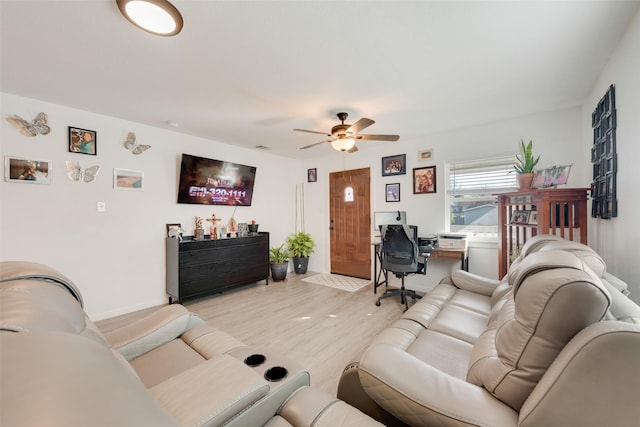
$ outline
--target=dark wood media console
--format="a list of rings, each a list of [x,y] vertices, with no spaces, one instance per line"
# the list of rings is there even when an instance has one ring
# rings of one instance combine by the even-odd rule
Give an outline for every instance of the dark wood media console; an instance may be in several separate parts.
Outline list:
[[[189,237],[185,237],[182,242],[174,238],[166,238],[166,291],[169,296],[169,303],[221,292],[262,280],[268,280],[269,274],[269,233],[262,232],[246,237],[196,241]]]

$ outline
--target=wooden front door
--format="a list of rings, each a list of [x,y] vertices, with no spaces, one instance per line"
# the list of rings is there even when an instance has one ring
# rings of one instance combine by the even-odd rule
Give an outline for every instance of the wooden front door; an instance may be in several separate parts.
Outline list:
[[[361,169],[330,173],[330,232],[331,272],[337,274],[368,279],[371,277],[371,229],[370,206],[370,168]]]

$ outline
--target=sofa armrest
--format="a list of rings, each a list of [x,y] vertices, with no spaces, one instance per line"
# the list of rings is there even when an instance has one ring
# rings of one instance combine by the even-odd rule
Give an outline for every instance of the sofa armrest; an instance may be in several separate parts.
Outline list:
[[[450,282],[457,287],[472,292],[488,296],[492,295],[494,291],[502,282],[494,279],[487,278],[462,270],[457,270],[452,273],[450,277]]]
[[[359,369],[359,377],[364,389],[370,397],[391,414],[403,421],[413,426],[469,424],[477,426],[514,427],[518,422],[518,413],[494,397],[485,389],[444,373],[400,349],[386,344],[375,344],[367,350],[360,362]]]
[[[119,427],[149,426],[160,427],[179,427],[178,423],[158,401],[149,392],[126,364],[115,358],[112,350],[84,337],[70,333],[50,332],[10,333],[0,333],[0,381],[2,388],[0,395],[0,426],[37,426],[60,427],[66,426]]]
[[[260,375],[241,361],[229,355],[218,355],[212,358],[162,382],[149,389],[152,395],[161,402],[170,414],[183,426],[218,426],[225,425],[234,417],[246,411],[253,405],[269,393],[270,387],[267,381]]]
[[[180,336],[194,327],[205,323],[200,317],[188,311],[184,306],[177,304],[165,306],[151,314],[130,324],[105,334],[105,337],[111,346],[116,349],[128,360],[134,359]]]
[[[571,426],[592,427],[608,425],[628,426],[637,425],[640,414],[637,392],[640,387],[640,325],[617,321],[601,321],[586,327],[571,340],[554,361],[523,405],[520,411],[520,427],[541,426]]]

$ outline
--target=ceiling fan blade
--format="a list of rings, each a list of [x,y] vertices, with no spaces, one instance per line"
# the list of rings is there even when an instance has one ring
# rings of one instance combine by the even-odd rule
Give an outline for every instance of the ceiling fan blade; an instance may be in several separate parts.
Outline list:
[[[328,136],[332,136],[332,135],[325,132],[314,131],[310,130],[300,129],[293,129],[294,131],[298,131],[303,132],[317,134]]]
[[[326,140],[324,141],[323,141],[312,144],[305,146],[299,148],[301,149],[306,149],[325,143],[334,141],[332,140]]]
[[[354,139],[363,140],[370,140],[389,141],[396,141],[399,139],[399,135],[354,135],[353,137]]]
[[[345,131],[348,133],[357,134],[359,131],[368,127],[375,123],[376,122],[372,120],[367,118],[361,118]]]
[[[349,153],[353,153],[358,151],[358,147],[355,145],[350,149],[346,151]]]

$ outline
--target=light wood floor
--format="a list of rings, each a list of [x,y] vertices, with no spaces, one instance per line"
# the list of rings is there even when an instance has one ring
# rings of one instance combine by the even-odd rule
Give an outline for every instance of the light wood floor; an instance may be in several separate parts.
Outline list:
[[[374,336],[401,316],[404,310],[398,297],[384,299],[380,307],[375,306],[377,296],[373,292],[373,284],[354,292],[343,291],[320,285],[312,284],[299,280],[305,277],[289,273],[287,282],[270,282],[268,286],[263,282],[235,291],[183,303],[189,310],[200,315],[209,324],[254,347],[273,348],[297,361],[308,369],[311,375],[311,384],[335,396],[341,372],[349,362],[357,361]],[[115,329],[156,309],[154,308],[97,322],[98,327],[104,332]],[[378,288],[379,295],[385,288]]]

